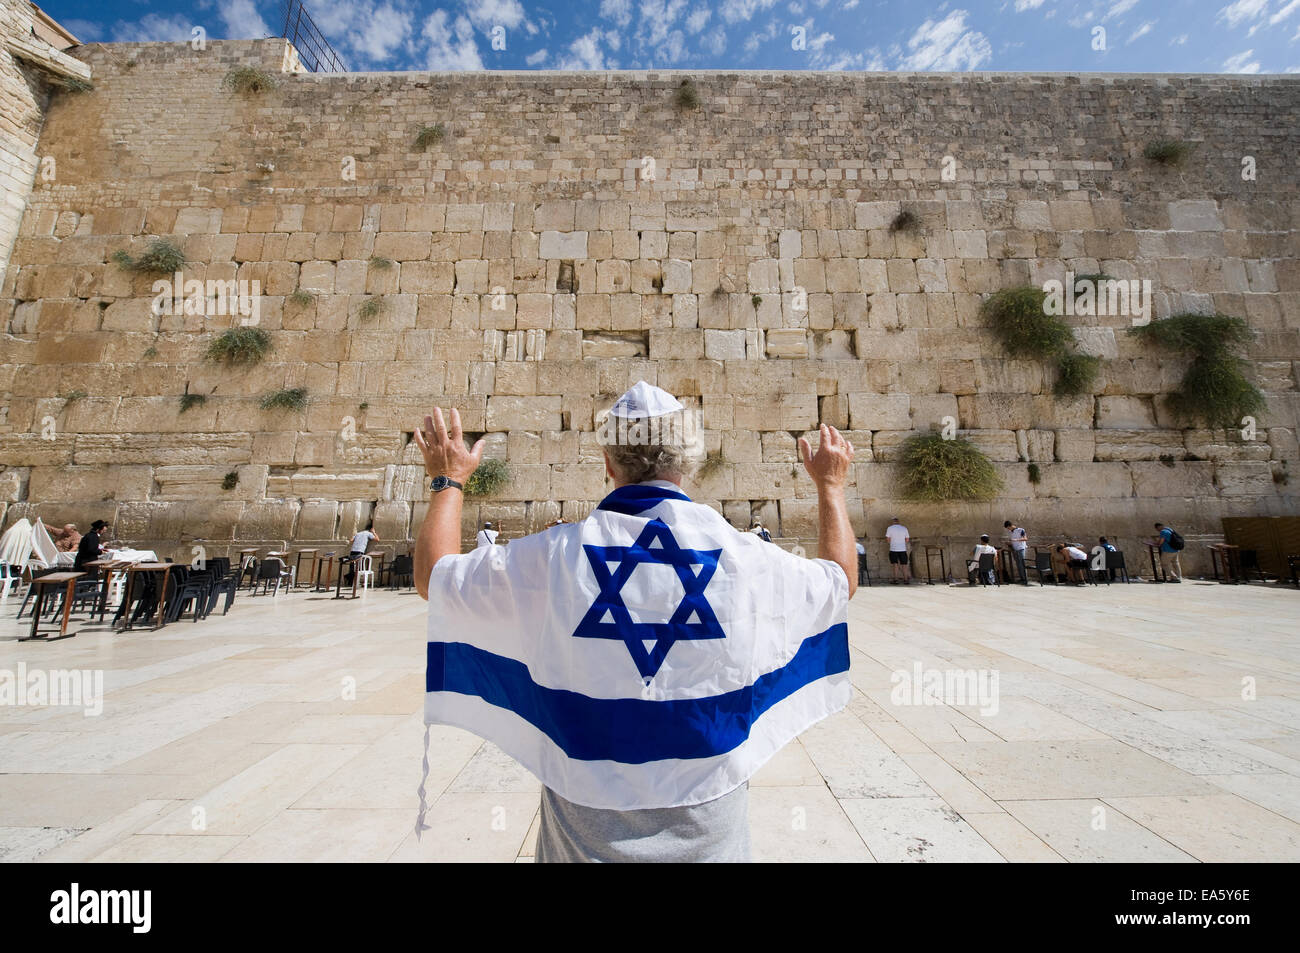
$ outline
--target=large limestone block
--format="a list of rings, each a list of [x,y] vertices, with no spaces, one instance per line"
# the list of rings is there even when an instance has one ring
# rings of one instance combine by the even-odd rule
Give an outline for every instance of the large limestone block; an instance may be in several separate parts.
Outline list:
[[[1102,396],[1097,399],[1096,424],[1098,429],[1114,429],[1123,430],[1154,429],[1157,425],[1151,399],[1143,397]]]
[[[1182,432],[1183,443],[1188,454],[1197,458],[1217,462],[1234,462],[1265,461],[1270,459],[1272,449],[1267,441],[1271,431],[1256,430],[1255,439],[1245,441],[1240,430],[1212,430],[1199,429]]]
[[[295,526],[302,503],[295,501],[258,501],[249,503],[240,514],[239,521],[235,529],[235,538],[247,540],[290,540],[295,538]],[[305,563],[304,572],[308,571]]]
[[[1012,462],[1020,460],[1020,452],[1015,432],[1007,430],[967,430],[959,434],[995,462]]]
[[[566,463],[551,467],[550,484],[556,493],[565,498],[574,499],[602,499],[613,485],[607,485],[605,468],[603,464],[590,464]],[[533,495],[530,499],[545,498],[545,494],[541,496]]]
[[[766,395],[738,396],[735,400],[733,414],[734,426],[739,429],[756,431],[773,430],[807,430],[817,425],[817,402],[815,393],[806,392],[781,395]]]
[[[1099,461],[1144,461],[1159,460],[1162,456],[1182,459],[1184,448],[1183,436],[1180,432],[1157,430],[1134,430],[1100,429],[1095,432],[1095,458]]]
[[[963,426],[974,429],[1007,430],[1029,429],[1036,424],[1035,401],[1033,397],[1022,394],[996,393],[977,393],[958,397],[959,418]]]
[[[72,462],[77,435],[70,433],[61,433],[56,429],[49,432],[53,439],[44,439],[41,433],[0,433],[0,462],[8,466],[62,466]]]
[[[904,394],[877,394],[855,393],[849,395],[850,422],[853,429],[874,431],[881,430],[905,430],[912,426],[910,410],[910,398]]]
[[[175,541],[200,538],[213,542],[232,539],[240,517],[247,504],[240,501],[203,500],[199,501],[156,502],[127,502],[119,505],[114,523],[115,535],[124,540],[156,541],[171,546]],[[158,552],[160,556],[187,557],[189,552],[170,552],[165,548]]]
[[[543,231],[540,236],[539,257],[543,259],[586,259],[587,253],[588,231],[573,232]]]
[[[1133,493],[1134,481],[1128,464],[1113,462],[1101,463],[1059,463],[1040,466],[1041,479],[1036,489],[1038,497],[1081,498],[1129,497]]]
[[[536,397],[490,396],[487,405],[487,430],[493,431],[528,430],[560,430],[562,426],[561,413],[561,397]]]
[[[1180,461],[1171,466],[1156,462],[1135,462],[1129,465],[1131,469],[1134,493],[1139,498],[1178,497],[1214,497],[1217,493],[1213,478],[1215,465],[1208,462],[1196,462]]]
[[[1224,228],[1217,204],[1214,200],[1180,200],[1170,202],[1168,208],[1170,229],[1174,231],[1220,231]]]
[[[312,469],[298,471],[290,476],[289,493],[282,495],[303,499],[328,499],[348,501],[379,499],[382,490],[383,472],[374,468],[359,472],[329,472]],[[268,495],[272,495],[270,489],[270,481],[268,481]]]
[[[152,469],[147,466],[109,466],[32,467],[28,489],[29,498],[35,501],[55,500],[78,501],[113,500],[118,501],[131,501],[148,499],[152,484]]]
[[[1233,463],[1220,463],[1216,466],[1214,479],[1222,495],[1232,497],[1267,496],[1275,494],[1280,487],[1274,482],[1272,470],[1267,462],[1237,462]]]

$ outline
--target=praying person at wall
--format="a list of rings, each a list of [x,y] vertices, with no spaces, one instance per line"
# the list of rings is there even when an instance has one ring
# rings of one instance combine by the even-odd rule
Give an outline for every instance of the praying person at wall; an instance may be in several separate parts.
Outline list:
[[[699,449],[688,443],[606,443],[604,468],[615,486],[587,519],[461,555],[462,486],[482,458],[483,440],[466,449],[459,413],[435,411],[416,435],[429,476],[431,499],[414,554],[417,589],[429,601],[425,722],[458,726],[492,741],[540,779],[543,787],[536,861],[745,861],[749,859],[748,780],[769,758],[810,725],[845,706],[849,699],[846,605],[856,586],[854,541],[844,491],[855,451],[836,429],[822,425],[815,454],[805,438],[797,446],[818,493],[819,559],[804,559],[732,528],[715,509],[693,502],[685,492]],[[684,409],[671,394],[641,381],[616,401],[609,414],[643,423]]]

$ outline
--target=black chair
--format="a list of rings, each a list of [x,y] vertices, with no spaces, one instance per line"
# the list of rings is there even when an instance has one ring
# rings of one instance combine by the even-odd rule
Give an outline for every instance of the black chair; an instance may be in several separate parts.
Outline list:
[[[409,580],[409,586],[414,587],[413,577],[414,579],[413,558],[409,555],[400,555],[394,557],[387,569],[387,583],[389,588],[397,588],[398,582],[403,579]]]
[[[1291,578],[1291,582],[1300,590],[1300,555],[1289,555],[1287,558],[1287,563]]]
[[[254,591],[257,584],[261,582],[263,595],[270,591],[273,596],[278,595],[278,591],[282,582],[290,578],[291,573],[280,559],[276,557],[267,557],[259,563],[254,583]],[[275,585],[274,591],[270,590],[272,580]]]
[[[871,586],[871,580],[866,554],[858,554],[858,586],[862,585]]]
[[[35,593],[35,587],[29,583],[28,589],[18,612],[17,618],[21,618],[26,610],[28,603],[33,597]],[[33,569],[30,578],[33,580],[42,576],[50,574],[60,570],[56,568],[50,568],[46,569]]]
[[[1059,584],[1052,566],[1052,562],[1050,553],[1036,552],[1033,566],[1026,566],[1029,571],[1038,573],[1040,582],[1040,587],[1044,585],[1044,579],[1048,577],[1055,585]]]
[[[1106,561],[1109,577],[1113,580],[1118,579],[1122,573],[1123,580],[1126,584],[1132,581],[1127,572],[1124,554],[1120,551],[1108,552],[1106,554]]]
[[[203,615],[208,616],[215,608],[217,602],[221,595],[225,594],[225,603],[223,609],[223,616],[227,614],[235,598],[240,581],[240,575],[232,571],[230,558],[218,557],[209,562],[213,575],[213,581],[209,589],[208,603]]]
[[[1258,560],[1258,551],[1253,549],[1241,549],[1239,553],[1239,568],[1243,581],[1249,581],[1249,574],[1253,571],[1262,583],[1267,581]]]
[[[986,586],[990,584],[989,580],[991,579],[993,585],[1000,586],[1000,581],[997,576],[996,557],[993,553],[983,553],[979,557],[977,570],[981,584]]]

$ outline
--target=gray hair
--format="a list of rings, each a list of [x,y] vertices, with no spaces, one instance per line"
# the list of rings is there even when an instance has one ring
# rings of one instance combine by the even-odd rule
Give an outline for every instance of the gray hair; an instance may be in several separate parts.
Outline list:
[[[698,462],[686,447],[676,444],[668,445],[608,444],[604,447],[611,465],[621,480],[631,483],[638,483],[658,479],[669,479],[686,480],[693,476]]]

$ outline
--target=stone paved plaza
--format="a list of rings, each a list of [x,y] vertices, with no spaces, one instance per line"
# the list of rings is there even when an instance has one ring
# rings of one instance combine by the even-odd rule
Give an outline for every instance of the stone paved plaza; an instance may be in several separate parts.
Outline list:
[[[1188,584],[985,589],[878,586],[858,591],[850,607],[852,678],[858,690],[850,707],[788,745],[751,783],[754,859],[765,861],[1300,861],[1300,593],[1287,589]],[[531,861],[537,821],[539,784],[498,749],[456,729],[432,730],[428,830],[418,843],[414,835],[422,742],[423,602],[412,592],[377,591],[351,602],[305,593],[238,599],[229,616],[118,635],[83,621],[78,637],[48,644],[20,643],[15,600],[0,608],[0,668],[104,669],[103,715],[85,718],[79,708],[0,707],[0,859],[11,861]],[[997,714],[981,715],[979,705],[892,704],[890,672],[921,670],[997,672]]]

